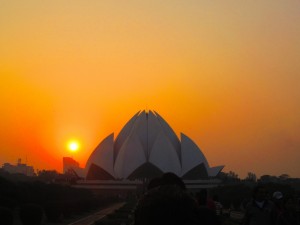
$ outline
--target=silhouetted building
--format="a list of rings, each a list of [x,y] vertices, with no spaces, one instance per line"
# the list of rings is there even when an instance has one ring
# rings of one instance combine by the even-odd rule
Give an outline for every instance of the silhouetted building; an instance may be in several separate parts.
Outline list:
[[[83,177],[84,176],[84,172],[83,168],[80,168],[79,163],[77,161],[70,157],[63,157],[63,173],[66,173],[71,171],[76,173],[79,177]]]
[[[9,163],[4,163],[2,167],[2,169],[3,169],[8,172],[12,174],[23,174],[27,176],[33,176],[35,175],[34,170],[35,169],[31,166],[26,165],[28,164],[21,163],[21,159],[18,159],[18,161],[16,165],[13,165]]]
[[[63,173],[66,173],[68,170],[69,169],[73,167],[73,168],[75,167],[79,167],[79,163],[72,158],[70,157],[63,157]]]

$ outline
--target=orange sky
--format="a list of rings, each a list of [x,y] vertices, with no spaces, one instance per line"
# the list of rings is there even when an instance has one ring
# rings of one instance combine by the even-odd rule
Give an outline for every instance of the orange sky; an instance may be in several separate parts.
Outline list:
[[[20,157],[36,168],[62,170],[62,157],[71,155],[66,148],[67,141],[76,137],[81,143],[81,150],[72,155],[83,167],[89,155],[101,140],[112,132],[116,135],[127,121],[139,110],[148,109],[157,111],[177,133],[183,132],[195,141],[204,153],[211,165],[225,165],[225,171],[233,170],[243,177],[250,171],[258,175],[267,174],[277,175],[287,173],[294,177],[300,177],[300,26],[300,2],[295,0],[235,1],[158,0],[144,1],[133,0],[121,1],[74,0],[70,1],[51,0],[37,1],[21,1],[1,0],[0,8],[0,164],[7,162],[14,163]]]

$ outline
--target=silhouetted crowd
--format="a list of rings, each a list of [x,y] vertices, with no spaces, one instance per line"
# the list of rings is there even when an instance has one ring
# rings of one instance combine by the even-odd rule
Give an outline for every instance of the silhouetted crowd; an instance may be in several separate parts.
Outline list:
[[[126,225],[213,225],[232,224],[226,222],[228,217],[228,212],[226,217],[221,203],[216,195],[211,198],[206,189],[202,189],[194,194],[188,192],[184,183],[179,177],[172,173],[164,173],[161,177],[152,179],[149,183],[146,191],[139,199],[134,212],[134,223]],[[288,195],[284,196],[282,192],[276,191],[269,197],[267,188],[262,185],[258,185],[253,190],[251,199],[242,204],[242,208],[243,219],[238,223],[244,225],[300,225],[300,215],[299,200],[292,195]],[[18,212],[18,216],[23,225],[39,225],[43,224],[44,209],[40,206],[36,204],[25,204],[20,206]],[[12,225],[14,218],[13,212],[8,208],[0,207],[0,225]]]
[[[206,189],[201,189],[194,197],[187,192],[185,185],[181,179],[174,174],[170,173],[166,173],[160,178],[156,178],[150,181],[146,194],[139,200],[135,213],[135,221],[134,225],[164,225],[168,224],[177,225],[220,225],[224,223],[222,215],[222,205],[218,200],[218,196],[209,197]],[[272,199],[268,199],[267,191],[264,186],[258,186],[253,189],[252,199],[245,204],[244,211],[244,217],[240,224],[247,225],[300,225],[299,210],[299,203],[294,196],[285,196],[279,191],[273,193]]]
[[[201,190],[194,198],[187,191],[183,181],[173,173],[166,173],[160,178],[156,178],[150,181],[147,192],[142,196],[137,205],[135,213],[135,225],[164,225],[168,224],[177,225],[200,225],[204,224],[217,225],[221,224],[221,222],[217,215],[216,204],[208,198],[206,189]]]
[[[261,185],[254,188],[252,198],[250,202],[246,205],[245,210],[245,214],[243,222],[244,225],[290,225],[300,225],[299,210],[299,203],[297,199],[293,196],[285,196],[279,191],[274,192],[271,199],[268,199],[268,193],[267,188]]]

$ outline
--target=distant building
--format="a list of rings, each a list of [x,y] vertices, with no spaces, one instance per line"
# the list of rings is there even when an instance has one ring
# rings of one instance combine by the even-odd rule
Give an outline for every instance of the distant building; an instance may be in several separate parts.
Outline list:
[[[9,163],[4,163],[2,167],[2,169],[12,174],[23,174],[27,176],[33,176],[35,175],[34,170],[35,169],[31,166],[26,165],[28,164],[21,163],[21,159],[18,159],[18,161],[16,165],[13,165]]]
[[[63,173],[66,173],[70,168],[79,167],[79,163],[77,161],[70,157],[63,157]]]
[[[84,173],[83,168],[80,168],[79,163],[77,161],[70,157],[63,157],[63,172],[64,174],[71,171],[71,172],[75,172],[79,177],[83,177],[84,175]]]

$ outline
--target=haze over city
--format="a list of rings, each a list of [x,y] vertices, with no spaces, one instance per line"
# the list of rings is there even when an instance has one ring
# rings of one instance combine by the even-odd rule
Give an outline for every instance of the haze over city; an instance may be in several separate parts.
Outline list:
[[[14,163],[20,157],[36,169],[53,169],[62,172],[62,156],[72,156],[84,167],[88,157],[101,140],[113,132],[117,134],[129,119],[139,110],[155,110],[166,120],[178,135],[182,132],[192,138],[206,156],[211,166],[225,165],[224,171],[233,171],[244,177],[248,173],[279,175],[285,173],[293,177],[300,177],[300,63],[300,2],[275,0],[257,1],[155,1],[144,2],[131,0],[118,2],[108,1],[21,1],[0,1],[0,125],[0,164],[7,162]],[[77,151],[71,152],[68,147],[71,140],[76,140],[80,145]]]

